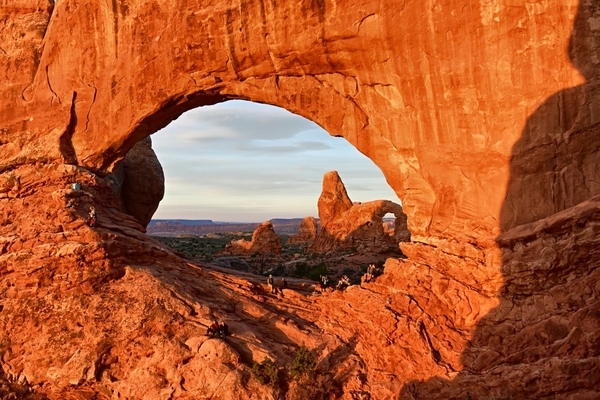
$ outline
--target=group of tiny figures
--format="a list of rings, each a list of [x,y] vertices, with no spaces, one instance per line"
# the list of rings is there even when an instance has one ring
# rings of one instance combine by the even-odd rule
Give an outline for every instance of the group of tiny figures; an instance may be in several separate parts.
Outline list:
[[[366,274],[361,278],[361,283],[369,283],[374,281],[376,277],[380,275],[381,273],[380,269],[373,264],[369,264]],[[353,284],[352,283],[347,275],[343,275],[338,282],[334,289],[337,290],[344,290]],[[325,291],[326,289],[330,287],[330,281],[329,277],[325,275],[321,275],[319,278],[318,289],[321,292]]]
[[[340,279],[335,287],[335,290],[344,290],[352,284],[348,276],[347,275],[343,275]],[[319,291],[323,292],[324,291],[328,288],[330,287],[330,280],[328,276],[326,275],[320,275],[319,280],[318,287]]]
[[[220,324],[218,321],[214,320],[212,324],[209,327],[207,331],[206,336],[210,336],[211,338],[216,336],[221,338],[224,339],[226,338],[229,332],[228,331],[228,326],[225,322],[221,321]]]
[[[362,283],[369,283],[375,280],[375,278],[381,274],[381,271],[374,264],[370,264],[367,269],[367,270],[366,274],[362,277]]]
[[[283,276],[281,279],[281,287],[277,287],[274,282],[274,279],[272,275],[269,275],[268,280],[267,278],[267,283],[269,287],[271,295],[272,294],[279,294],[277,293],[283,294],[283,289],[287,289],[287,282]]]

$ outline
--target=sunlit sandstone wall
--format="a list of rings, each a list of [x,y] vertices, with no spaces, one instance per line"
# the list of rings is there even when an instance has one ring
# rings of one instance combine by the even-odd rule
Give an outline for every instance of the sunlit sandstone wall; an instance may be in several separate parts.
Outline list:
[[[109,1],[59,0],[53,9],[45,0],[0,0],[1,14],[8,16],[0,33],[0,93],[0,171],[24,163],[57,161],[78,164],[100,172],[107,171],[139,140],[156,131],[190,108],[236,98],[278,105],[317,122],[331,134],[344,137],[378,165],[402,201],[414,240],[438,245],[443,238],[486,246],[503,230],[553,214],[599,193],[594,134],[583,140],[573,132],[592,131],[600,116],[590,84],[597,77],[585,67],[598,64],[597,36],[600,25],[596,1],[463,0],[237,0],[117,0]],[[571,140],[576,158],[553,162],[557,143]],[[572,86],[585,89],[569,97],[553,96]],[[559,182],[577,180],[577,188]],[[544,103],[541,115],[535,112]],[[536,211],[523,211],[533,205]]]

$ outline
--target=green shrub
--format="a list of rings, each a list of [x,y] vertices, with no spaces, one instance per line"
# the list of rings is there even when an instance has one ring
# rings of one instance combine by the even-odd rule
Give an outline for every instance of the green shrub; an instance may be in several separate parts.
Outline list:
[[[285,246],[289,238],[289,235],[285,234],[280,234],[276,235],[278,236],[281,242],[282,246]]]
[[[277,365],[271,360],[266,356],[261,363],[253,362],[252,371],[253,376],[263,385],[267,384],[275,388],[279,387],[280,383],[279,375],[279,371]]]
[[[308,349],[303,345],[296,351],[296,355],[293,361],[292,366],[290,370],[290,374],[292,378],[297,380],[305,376],[312,376],[316,363],[314,358]]]
[[[295,268],[294,276],[300,278],[306,278],[315,281],[319,281],[319,277],[322,275],[328,275],[328,270],[326,264],[323,262],[311,267],[304,263],[296,263]]]

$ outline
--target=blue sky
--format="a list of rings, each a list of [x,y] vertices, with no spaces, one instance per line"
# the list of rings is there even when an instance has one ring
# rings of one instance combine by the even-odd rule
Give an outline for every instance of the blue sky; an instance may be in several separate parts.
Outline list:
[[[211,219],[216,221],[247,222],[262,222],[273,218],[318,217],[317,201],[321,191],[323,174],[331,170],[338,171],[352,200],[361,202],[379,199],[388,199],[399,202],[378,168],[344,139],[332,137],[315,123],[277,107],[242,101],[229,101],[212,106],[201,107],[187,112],[163,129],[152,135],[153,147],[164,169],[166,190],[164,198],[154,216],[155,219]]]

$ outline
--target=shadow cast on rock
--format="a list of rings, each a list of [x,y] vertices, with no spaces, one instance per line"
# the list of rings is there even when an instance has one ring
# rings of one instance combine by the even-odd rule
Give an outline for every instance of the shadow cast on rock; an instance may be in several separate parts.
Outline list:
[[[436,377],[423,381],[412,381],[404,385],[400,399],[438,398],[445,399],[599,398],[600,394],[600,298],[600,253],[597,249],[600,225],[600,183],[597,179],[600,172],[600,73],[596,63],[600,56],[600,30],[594,29],[592,23],[600,18],[600,3],[581,0],[568,46],[572,63],[587,80],[584,84],[556,93],[545,101],[527,121],[521,137],[513,148],[507,194],[501,210],[501,234],[496,241],[502,253],[502,272],[505,282],[499,293],[499,305],[479,321],[461,357],[462,370],[450,379]]]

